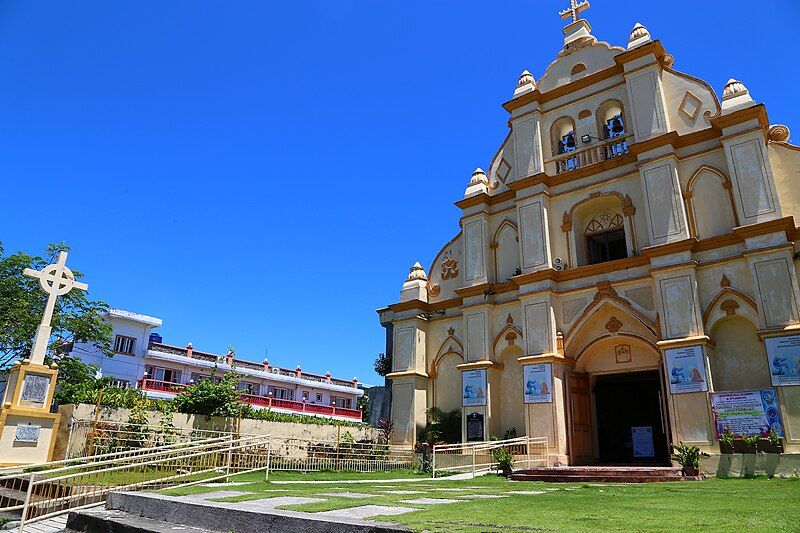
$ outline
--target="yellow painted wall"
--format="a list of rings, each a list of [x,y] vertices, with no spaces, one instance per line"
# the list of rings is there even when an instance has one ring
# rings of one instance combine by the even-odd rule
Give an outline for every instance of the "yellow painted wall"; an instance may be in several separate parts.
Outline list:
[[[712,338],[716,343],[716,348],[710,358],[710,362],[714,389],[718,391],[759,389],[771,386],[767,359],[763,345],[758,339],[755,326],[747,320],[735,316],[721,321],[715,326],[712,332]]]

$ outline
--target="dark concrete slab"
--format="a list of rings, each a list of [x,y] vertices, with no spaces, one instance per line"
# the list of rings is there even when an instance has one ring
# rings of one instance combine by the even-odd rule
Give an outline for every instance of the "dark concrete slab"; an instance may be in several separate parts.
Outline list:
[[[150,493],[128,492],[110,493],[108,500],[108,508],[151,519],[168,519],[170,523],[209,529],[213,531],[236,533],[307,533],[311,532],[330,533],[385,533],[410,530],[397,525],[344,517],[324,517],[317,514],[269,509],[256,509],[246,504],[228,503],[204,501],[188,501],[181,498]]]

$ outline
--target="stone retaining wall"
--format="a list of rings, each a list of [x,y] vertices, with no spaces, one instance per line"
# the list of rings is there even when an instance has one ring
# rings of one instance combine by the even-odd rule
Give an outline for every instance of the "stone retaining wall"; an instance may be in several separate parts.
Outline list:
[[[352,427],[245,419],[239,419],[175,413],[172,418],[174,426],[179,429],[187,429],[221,431],[237,431],[245,435],[264,435],[320,441],[335,441],[338,434],[350,433],[357,441],[366,439],[378,441],[381,432],[372,426]],[[77,446],[81,446],[84,442],[77,442],[74,437],[70,443],[70,420],[93,420],[95,416],[95,406],[85,404],[60,406],[58,412],[62,415],[53,460],[64,459],[68,446],[72,451]],[[102,407],[99,418],[100,422],[128,422],[130,414],[130,409]],[[148,411],[149,424],[155,426],[159,424],[162,414],[156,411]]]

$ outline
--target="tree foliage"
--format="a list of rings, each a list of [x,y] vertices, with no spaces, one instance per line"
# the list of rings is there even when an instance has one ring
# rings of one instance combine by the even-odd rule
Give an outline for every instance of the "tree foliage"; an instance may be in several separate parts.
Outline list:
[[[452,443],[456,443],[461,442],[461,410],[457,409],[447,412],[443,411],[439,407],[433,406],[427,410],[428,419],[427,424],[419,437],[420,441],[427,442],[432,444],[437,442]]]
[[[42,316],[48,295],[40,288],[38,279],[22,275],[25,268],[39,270],[55,261],[60,251],[68,251],[69,247],[65,243],[48,245],[43,256],[32,256],[22,252],[7,255],[0,242],[0,370],[7,369],[16,360],[30,356],[34,337]],[[90,300],[83,290],[73,290],[57,299],[52,321],[51,349],[74,342],[89,344],[108,356],[112,355],[112,326],[103,319],[108,307],[103,301]],[[77,280],[83,276],[80,271],[72,270]],[[60,365],[60,357],[57,353],[51,358]]]
[[[384,377],[391,372],[392,366],[392,356],[387,356],[383,353],[380,353],[377,357],[374,362],[374,368],[376,373],[381,376]]]
[[[233,370],[224,374],[218,382],[213,379],[202,379],[195,383],[184,388],[173,400],[174,405],[177,411],[192,414],[204,414],[210,416],[235,417],[242,417],[244,403],[238,402],[241,391],[237,389],[240,379],[239,375]]]

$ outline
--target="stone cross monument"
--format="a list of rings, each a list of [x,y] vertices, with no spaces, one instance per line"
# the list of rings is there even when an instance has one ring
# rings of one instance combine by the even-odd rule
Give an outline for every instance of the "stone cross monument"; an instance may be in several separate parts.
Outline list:
[[[57,262],[49,265],[40,271],[28,268],[24,269],[23,274],[30,277],[38,278],[41,287],[49,295],[40,325],[37,330],[30,358],[32,364],[43,364],[52,329],[50,325],[57,297],[64,295],[74,288],[82,290],[88,290],[88,284],[76,282],[73,273],[66,265],[67,253],[62,250],[59,254]]]
[[[24,275],[38,279],[41,287],[48,295],[46,306],[34,340],[30,358],[15,362],[9,374],[3,403],[0,409],[0,465],[20,465],[45,462],[52,460],[61,415],[50,411],[58,373],[56,364],[45,366],[44,361],[52,330],[51,323],[57,297],[65,295],[74,288],[87,291],[88,285],[75,281],[73,273],[66,265],[67,253],[61,251],[56,263],[48,265],[40,271],[27,268],[23,271]]]

